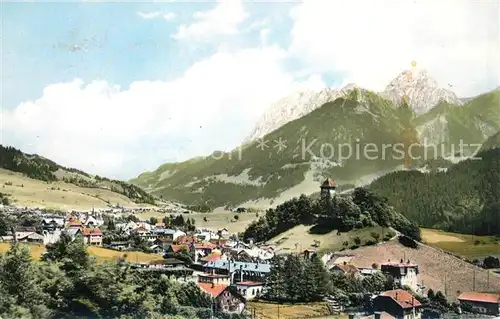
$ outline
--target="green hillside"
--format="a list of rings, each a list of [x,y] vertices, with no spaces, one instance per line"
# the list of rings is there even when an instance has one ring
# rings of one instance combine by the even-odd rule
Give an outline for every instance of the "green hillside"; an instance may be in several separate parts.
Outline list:
[[[407,144],[431,135],[439,140],[447,141],[446,146],[461,140],[465,143],[481,143],[491,134],[489,130],[500,126],[494,115],[499,114],[498,91],[477,97],[461,107],[442,103],[428,113],[417,118],[407,105],[395,106],[389,101],[370,91],[355,89],[347,96],[328,103],[303,117],[288,123],[263,138],[264,144],[254,141],[228,153],[196,158],[180,163],[164,164],[154,171],[142,174],[131,182],[144,188],[152,194],[191,205],[205,204],[213,207],[228,206],[233,207],[251,200],[276,198],[285,191],[304,184],[314,185],[315,189],[299,193],[311,193],[317,191],[317,186],[324,177],[334,177],[339,184],[356,184],[361,178],[393,170],[404,163],[403,154],[393,148],[385,149],[384,145]],[[442,114],[449,120],[443,129],[435,130],[432,123]],[[279,139],[285,143],[286,148],[278,148]],[[422,154],[422,149],[414,148],[414,155]],[[426,159],[413,164],[417,166],[425,165]],[[377,150],[364,148],[373,143]]]
[[[447,150],[451,150],[452,145],[457,152],[461,141],[465,144],[479,144],[483,143],[485,139],[500,130],[500,90],[494,91],[480,95],[469,101],[464,106],[457,106],[442,102],[428,112],[416,118],[414,122],[421,135],[422,143],[424,138],[431,143],[443,143]],[[469,154],[475,152],[474,145],[463,149]]]
[[[50,183],[50,182],[63,181],[81,187],[103,189],[123,195],[127,197],[136,203],[144,203],[155,204],[153,196],[137,186],[126,182],[115,180],[111,180],[107,178],[98,176],[93,176],[77,169],[63,167],[50,160],[38,155],[30,155],[12,147],[6,147],[0,144],[0,168],[15,172],[20,173],[30,178]]]
[[[422,173],[418,171],[401,171],[388,174],[374,181],[368,188],[376,193],[388,198],[390,204],[394,206],[396,210],[412,221],[417,222],[420,226],[440,229],[448,231],[479,235],[498,234],[500,230],[500,148],[482,151],[474,157],[478,159],[468,159],[452,166],[446,171],[440,172]]]
[[[500,130],[499,132],[487,139],[483,144],[481,148],[481,151],[484,151],[497,148],[500,148]]]

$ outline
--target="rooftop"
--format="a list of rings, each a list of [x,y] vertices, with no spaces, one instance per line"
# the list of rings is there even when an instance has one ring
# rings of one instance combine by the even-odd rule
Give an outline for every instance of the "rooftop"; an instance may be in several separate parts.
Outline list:
[[[220,269],[228,269],[229,265],[229,271],[232,272],[241,269],[241,270],[261,272],[266,273],[270,272],[270,264],[256,263],[251,263],[235,261],[229,261],[220,260],[216,261],[210,261],[204,264],[204,268],[205,267]]]
[[[329,188],[329,187],[333,188],[337,187],[336,181],[329,178],[328,178],[322,183],[321,187]]]
[[[500,295],[498,294],[490,293],[470,292],[463,292],[458,298],[459,300],[472,301],[482,302],[489,303],[500,303]]]
[[[379,296],[384,296],[392,298],[392,299],[398,303],[400,307],[404,309],[422,306],[422,304],[408,292],[402,289],[395,289],[397,290],[393,290],[382,292]]]
[[[202,283],[198,282],[197,285],[204,291],[209,294],[213,297],[218,297],[228,286],[229,285],[220,284]]]

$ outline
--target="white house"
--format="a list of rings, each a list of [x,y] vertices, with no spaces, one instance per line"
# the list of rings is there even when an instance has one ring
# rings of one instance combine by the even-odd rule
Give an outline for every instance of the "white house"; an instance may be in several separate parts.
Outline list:
[[[239,293],[247,300],[251,300],[257,297],[263,293],[264,284],[262,282],[244,281],[242,282],[237,282],[233,285]]]
[[[414,292],[419,292],[420,287],[418,283],[419,276],[419,270],[418,265],[412,263],[408,260],[405,264],[402,259],[399,263],[389,262],[381,264],[381,270],[385,275],[390,275],[394,278],[394,282],[402,287],[407,286],[411,288]]]

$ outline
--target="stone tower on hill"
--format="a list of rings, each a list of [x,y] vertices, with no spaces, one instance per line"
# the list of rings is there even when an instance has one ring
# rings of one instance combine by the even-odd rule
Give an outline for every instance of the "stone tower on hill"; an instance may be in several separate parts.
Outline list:
[[[321,198],[330,198],[335,194],[337,186],[336,181],[329,178],[328,178],[321,184],[320,189],[321,187]]]

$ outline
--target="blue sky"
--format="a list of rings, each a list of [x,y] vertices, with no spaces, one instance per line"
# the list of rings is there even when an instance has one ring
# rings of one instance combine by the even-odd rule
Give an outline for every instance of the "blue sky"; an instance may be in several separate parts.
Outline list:
[[[214,3],[78,3],[39,3],[35,2],[17,3],[7,3],[3,5],[4,20],[3,47],[4,51],[2,55],[3,69],[2,77],[4,84],[4,106],[11,108],[25,100],[37,98],[47,84],[68,81],[78,77],[87,82],[96,79],[103,79],[124,87],[137,80],[169,80],[178,77],[195,61],[200,60],[214,53],[217,47],[214,43],[188,45],[171,40],[171,35],[176,32],[179,24],[189,22],[193,12],[207,10],[214,6]],[[253,28],[237,39],[233,39],[232,43],[243,42],[246,46],[258,42],[260,29]],[[169,22],[162,18],[150,19],[140,19],[139,12],[147,14],[158,12],[172,13],[177,16]],[[247,6],[249,10],[258,14],[277,4],[255,4]],[[70,46],[80,46],[82,50],[72,51]],[[282,36],[279,40],[283,44],[288,40]],[[283,24],[289,23],[285,16]],[[250,29],[251,21],[245,25]],[[278,4],[281,8],[287,4]]]
[[[264,111],[277,100],[297,90],[318,90],[326,86],[338,87],[350,82],[375,90],[382,90],[388,82],[415,60],[444,86],[450,82],[458,95],[471,96],[499,86],[499,57],[498,2],[476,3],[458,1],[367,1],[245,2],[238,0],[227,0],[223,2],[106,3],[90,2],[2,2],[2,79],[2,144],[13,145],[27,152],[40,154],[63,164],[107,176],[128,179],[146,170],[152,170],[167,161],[177,161],[235,147],[245,138]]]

